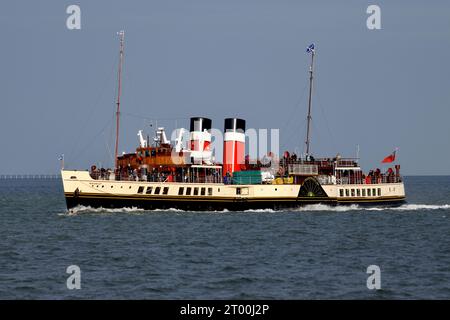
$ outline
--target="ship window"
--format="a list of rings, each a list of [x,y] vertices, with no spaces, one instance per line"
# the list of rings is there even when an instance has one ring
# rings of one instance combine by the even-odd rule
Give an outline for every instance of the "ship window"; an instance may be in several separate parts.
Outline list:
[[[218,188],[218,192],[220,192],[220,188]]]
[[[354,197],[355,195],[355,189],[351,189],[351,196]]]
[[[208,195],[211,196],[213,195],[213,188],[208,188]]]
[[[340,197],[343,197],[344,195],[344,189],[340,189],[339,192],[340,190]]]
[[[148,157],[150,155],[148,150],[145,151],[145,156]]]
[[[167,195],[169,190],[169,187],[164,187],[163,191],[163,195]]]
[[[75,176],[71,176],[70,179],[77,179],[77,177]]]
[[[193,196],[194,195],[198,195],[198,188],[194,188]]]
[[[240,195],[241,193],[241,188],[236,188],[236,195]]]
[[[366,195],[366,189],[362,189],[362,196],[365,197]]]
[[[367,189],[367,194],[370,198],[371,194],[371,189]]]
[[[147,187],[146,194],[151,194],[152,192],[153,187],[151,186],[149,187]]]
[[[178,195],[183,195],[184,191],[184,187],[180,187],[178,191]]]
[[[187,187],[186,190],[186,195],[191,195],[191,187]]]
[[[378,196],[381,196],[381,188],[378,188]]]
[[[161,187],[160,189],[160,187],[156,187],[155,189],[155,193],[153,193],[158,195],[160,192]]]
[[[361,195],[361,193],[360,195],[361,191],[362,190],[358,189],[356,190],[357,196],[358,197],[362,196]]]
[[[204,196],[206,191],[206,188],[201,188],[201,195]]]
[[[142,186],[141,185],[138,189],[137,193],[140,194],[142,194],[144,190],[144,187]]]
[[[372,196],[376,196],[376,190],[374,187],[372,190]]]
[[[348,197],[349,195],[349,189],[345,189],[346,196]]]

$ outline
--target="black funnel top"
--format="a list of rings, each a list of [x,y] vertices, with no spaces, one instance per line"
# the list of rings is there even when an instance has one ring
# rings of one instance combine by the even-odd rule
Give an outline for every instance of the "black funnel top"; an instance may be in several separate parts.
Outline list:
[[[234,131],[245,132],[245,120],[237,118],[226,118],[225,121],[224,127],[225,131]]]
[[[190,118],[190,132],[197,131],[201,131],[201,132],[205,130],[211,130],[212,123],[211,119],[206,118],[202,117],[194,117]]]

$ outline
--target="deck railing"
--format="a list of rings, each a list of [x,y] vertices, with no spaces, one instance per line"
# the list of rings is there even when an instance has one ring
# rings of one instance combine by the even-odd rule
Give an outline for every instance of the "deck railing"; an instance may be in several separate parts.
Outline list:
[[[111,172],[90,172],[91,178],[95,180],[104,180],[127,181],[156,182],[168,182],[191,183],[223,183],[223,178],[219,175],[198,176],[190,175],[191,176],[186,175],[182,176],[180,175],[148,174],[150,175],[130,174],[115,174]]]
[[[378,177],[373,176],[371,177],[367,177],[363,179],[358,179],[351,177],[344,177],[336,179],[336,184],[342,185],[349,184],[377,184],[396,183],[400,183],[403,181],[401,176],[397,176],[393,175],[389,176],[385,175],[382,175]]]

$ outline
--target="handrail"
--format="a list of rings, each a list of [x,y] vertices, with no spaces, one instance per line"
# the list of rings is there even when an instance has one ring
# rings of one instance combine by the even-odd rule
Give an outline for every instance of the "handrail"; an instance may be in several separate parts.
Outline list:
[[[90,173],[91,178],[95,180],[104,180],[127,181],[154,182],[158,182],[165,183],[169,182],[198,183],[213,183],[222,184],[223,180],[222,176],[218,175],[214,175],[202,176],[198,177],[185,175],[184,177],[177,175],[156,175],[125,174],[127,173],[116,174],[107,171],[105,172],[100,172],[96,171]]]

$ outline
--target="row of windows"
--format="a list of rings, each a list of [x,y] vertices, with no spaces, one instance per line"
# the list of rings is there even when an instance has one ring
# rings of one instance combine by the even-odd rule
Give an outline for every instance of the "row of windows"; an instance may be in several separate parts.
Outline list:
[[[148,194],[152,194],[159,195],[161,192],[161,187],[155,187],[154,190],[152,186],[149,187],[148,186],[145,193]],[[167,195],[169,190],[169,187],[164,187],[162,190],[162,194],[165,195]],[[145,187],[141,186],[138,189],[137,193],[139,194],[143,194],[144,192]],[[151,191],[155,190],[154,191],[154,192]]]
[[[207,194],[209,196],[213,195],[213,188],[209,187],[210,188],[201,187],[203,188],[195,187],[179,187],[178,191],[178,195],[200,195],[204,196]],[[163,187],[165,188],[157,187],[153,188],[153,186],[150,186],[145,189],[145,187],[141,186],[138,189],[137,193],[140,194],[144,194],[144,189],[146,194],[150,194],[157,195],[161,194],[161,190],[162,188],[162,193],[163,195],[167,195],[169,191],[169,187]],[[220,192],[220,188],[218,188],[218,192]]]
[[[365,188],[361,189],[339,189],[340,197],[344,197],[344,195],[347,197],[364,197],[369,196],[367,197],[374,196],[381,196],[381,188]]]

